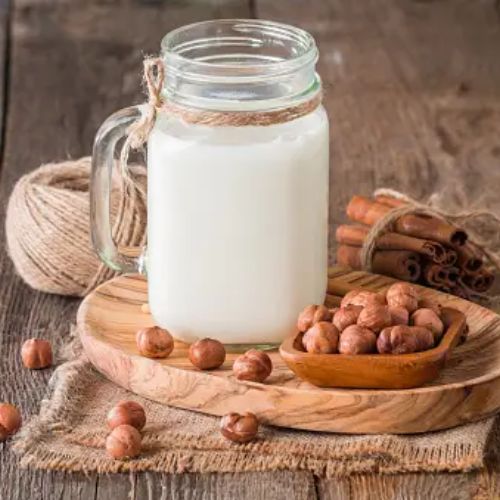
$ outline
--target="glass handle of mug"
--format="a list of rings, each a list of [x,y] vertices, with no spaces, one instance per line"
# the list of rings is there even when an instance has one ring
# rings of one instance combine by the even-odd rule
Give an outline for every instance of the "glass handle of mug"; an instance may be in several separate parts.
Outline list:
[[[117,151],[117,143],[124,137],[129,126],[141,116],[141,106],[132,106],[118,111],[105,120],[97,132],[93,147],[90,192],[90,223],[92,240],[94,248],[101,260],[113,270],[125,273],[138,272],[144,272],[143,265],[143,256],[134,257],[121,253],[113,240],[110,213],[111,189],[112,172],[115,167],[119,151]]]

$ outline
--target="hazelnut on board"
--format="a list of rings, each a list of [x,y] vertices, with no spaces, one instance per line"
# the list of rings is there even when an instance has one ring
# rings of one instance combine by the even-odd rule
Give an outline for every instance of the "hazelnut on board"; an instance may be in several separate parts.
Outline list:
[[[10,436],[14,434],[18,431],[21,426],[21,416],[19,411],[14,405],[7,403],[0,403],[0,442],[6,440]]]
[[[259,382],[263,382],[272,372],[272,362],[269,356],[262,351],[251,349],[244,354],[239,356],[235,361],[233,365],[233,372],[238,380],[243,380]]]
[[[24,342],[21,349],[21,357],[25,367],[31,369],[43,369],[51,366],[53,360],[51,344],[46,340],[33,338]]]
[[[226,352],[223,344],[216,340],[207,338],[196,341],[191,345],[188,352],[188,357],[193,365],[202,370],[206,370],[218,368],[224,363],[226,356]]]
[[[242,414],[234,413],[229,413],[222,418],[220,424],[220,431],[224,437],[234,442],[245,443],[254,439],[257,434],[259,425],[257,417],[253,413],[247,412]]]
[[[375,351],[377,338],[374,332],[366,328],[356,325],[352,325],[348,327],[341,333],[338,347],[340,354],[349,354],[354,355],[371,353]]]
[[[135,457],[140,454],[142,440],[141,435],[135,427],[128,425],[120,425],[112,430],[106,440],[106,451],[113,459],[127,459]]]
[[[345,307],[349,305],[354,305],[364,307],[373,302],[375,302],[381,305],[385,304],[385,299],[383,295],[377,293],[362,289],[354,289],[347,293],[343,298],[341,302],[341,307]]]
[[[136,341],[139,352],[142,356],[153,358],[165,358],[169,356],[174,347],[174,342],[172,337],[168,331],[154,325],[153,327],[143,328],[138,331],[136,335]]]
[[[332,313],[326,306],[322,305],[310,305],[305,308],[300,314],[297,321],[297,327],[300,332],[304,332],[308,330],[312,326],[316,323],[322,321],[331,321],[332,317]]]
[[[367,328],[376,333],[380,332],[384,328],[391,325],[392,321],[391,315],[387,306],[373,302],[367,305],[360,313],[358,317],[357,324],[362,327]]]
[[[380,354],[404,354],[422,351],[432,348],[435,341],[432,334],[428,329],[417,327],[412,327],[400,325],[383,329],[377,340],[377,349]]]
[[[113,429],[121,425],[129,425],[139,430],[140,430],[145,426],[146,420],[146,415],[144,409],[139,403],[132,401],[121,401],[109,411],[107,415],[107,423],[110,428]]]
[[[337,349],[339,337],[339,331],[331,322],[318,322],[311,327],[303,336],[302,341],[304,349],[309,353],[322,354],[336,353]]]
[[[404,307],[410,314],[418,308],[418,290],[410,284],[405,282],[399,282],[394,284],[387,290],[386,295],[387,304],[391,307]]]
[[[391,316],[391,325],[408,325],[409,321],[409,313],[407,309],[403,307],[399,306],[388,306],[389,311]]]
[[[443,335],[444,327],[443,323],[439,317],[432,309],[426,308],[418,309],[411,314],[411,325],[416,326],[425,327],[433,333],[435,342],[439,341]]]
[[[335,314],[333,318],[333,323],[337,329],[341,332],[347,327],[357,323],[358,318],[360,313],[364,308],[361,306],[352,305],[348,305],[340,308]]]

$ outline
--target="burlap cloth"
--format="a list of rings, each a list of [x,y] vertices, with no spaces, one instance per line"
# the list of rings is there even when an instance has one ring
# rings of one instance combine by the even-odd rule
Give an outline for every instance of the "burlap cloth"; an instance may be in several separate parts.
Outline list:
[[[60,365],[55,371],[50,383],[50,397],[42,402],[40,414],[25,425],[17,438],[14,448],[21,456],[21,465],[47,469],[90,472],[155,471],[172,473],[189,472],[227,472],[293,470],[306,470],[322,477],[341,476],[358,473],[378,472],[387,473],[429,471],[467,471],[484,467],[490,455],[497,447],[497,426],[494,418],[446,431],[410,436],[384,435],[347,435],[298,431],[274,427],[262,427],[257,441],[247,444],[235,444],[225,440],[218,431],[219,418],[165,406],[137,396],[111,383],[93,369],[77,349],[77,358]],[[108,432],[105,422],[107,412],[117,401],[131,398],[144,406],[148,420],[143,432],[143,452],[139,458],[128,461],[115,461],[107,457],[103,446]]]

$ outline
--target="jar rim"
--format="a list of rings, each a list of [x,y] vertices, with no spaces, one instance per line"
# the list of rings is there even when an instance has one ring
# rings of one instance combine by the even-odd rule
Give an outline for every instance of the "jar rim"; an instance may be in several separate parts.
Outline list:
[[[240,40],[233,39],[234,43],[243,43],[247,40],[247,48],[258,42],[262,45],[266,42],[255,39],[255,33],[259,31],[276,40],[287,41],[294,44],[293,51],[289,57],[263,60],[254,59],[250,64],[254,74],[261,72],[277,75],[284,72],[288,72],[308,64],[314,64],[318,58],[318,50],[314,38],[306,31],[300,28],[283,23],[272,21],[252,19],[234,18],[236,19],[219,19],[202,21],[182,26],[167,33],[161,41],[161,48],[162,56],[166,59],[167,67],[177,66],[185,64],[189,65],[190,72],[207,70],[211,72],[219,70],[224,71],[227,77],[233,69],[235,76],[244,77],[241,70],[245,67],[245,63],[224,62],[201,59],[185,54],[198,48],[200,44],[217,44],[218,40],[221,47],[228,42],[226,37],[211,36],[202,38],[196,38],[196,33],[213,30],[217,31],[217,27],[232,30],[236,33],[241,32]],[[186,36],[188,40],[183,40]]]
[[[163,38],[161,46],[166,75],[162,94],[165,99],[189,107],[204,109],[249,111],[285,108],[299,104],[311,98],[321,87],[321,81],[315,71],[318,51],[314,38],[303,29],[277,22],[251,19],[220,19],[200,22],[184,26],[170,32]]]

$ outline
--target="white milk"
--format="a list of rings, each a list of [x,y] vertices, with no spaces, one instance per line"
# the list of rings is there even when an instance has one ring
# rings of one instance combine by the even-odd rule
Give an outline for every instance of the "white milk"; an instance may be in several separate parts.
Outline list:
[[[323,303],[327,282],[328,150],[328,120],[322,107],[310,114],[288,123],[257,127],[211,127],[183,124],[177,119],[160,116],[148,141],[148,240],[147,262],[150,308],[157,323],[171,332],[174,337],[189,342],[207,336],[229,344],[260,344],[277,343],[293,331],[298,313],[309,303]]]

